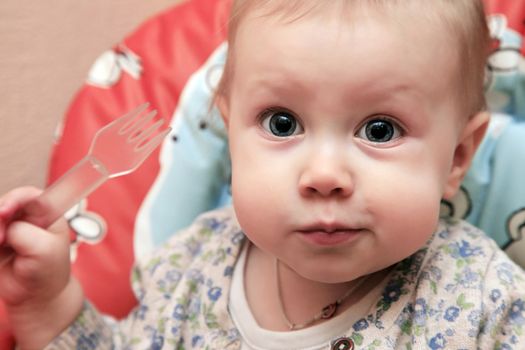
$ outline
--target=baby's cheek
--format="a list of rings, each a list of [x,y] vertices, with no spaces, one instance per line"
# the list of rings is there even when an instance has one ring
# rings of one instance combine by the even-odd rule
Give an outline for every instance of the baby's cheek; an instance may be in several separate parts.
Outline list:
[[[269,189],[265,174],[260,172],[254,171],[254,168],[247,167],[247,168],[237,170],[232,178],[232,193],[233,205],[239,222],[246,233],[250,232],[255,227],[265,225],[265,219],[268,214],[267,209],[275,206],[275,192]]]
[[[395,176],[388,180],[384,180],[376,187],[377,192],[368,204],[372,207],[379,230],[390,239],[398,240],[396,244],[407,244],[412,246],[408,249],[419,249],[418,245],[423,245],[436,228],[439,217],[441,194],[437,177],[421,172],[413,174],[397,174],[398,178],[404,181],[397,181]]]

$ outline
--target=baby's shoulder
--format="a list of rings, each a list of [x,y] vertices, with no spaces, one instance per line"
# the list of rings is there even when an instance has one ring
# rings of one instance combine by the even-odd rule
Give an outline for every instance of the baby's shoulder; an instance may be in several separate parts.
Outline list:
[[[453,220],[447,221],[443,220],[427,247],[425,256],[422,262],[417,284],[418,293],[434,303],[441,306],[445,305],[447,300],[454,303],[456,307],[464,306],[475,307],[481,312],[491,313],[509,307],[515,302],[525,300],[525,273],[521,267],[511,260],[509,256],[488,236],[484,232],[464,221]]]
[[[525,273],[522,268],[512,261],[508,255],[500,248],[494,240],[478,228],[463,220],[441,220],[435,233],[428,245],[423,270],[429,271],[443,268],[445,275],[456,281],[469,277],[474,278],[480,285],[493,284],[504,284],[511,288],[518,287],[525,287]],[[494,279],[493,273],[500,277]],[[512,279],[504,277],[512,275]]]
[[[455,331],[476,338],[484,348],[489,348],[488,344],[502,344],[509,343],[509,339],[521,349],[525,342],[525,273],[522,268],[511,260],[492,239],[479,229],[464,221],[442,221],[429,246],[418,280],[418,295],[428,302],[428,307],[435,316],[436,325],[449,326],[455,323]]]
[[[154,276],[164,270],[184,272],[189,269],[199,269],[211,264],[220,264],[230,260],[235,261],[240,252],[241,247],[245,237],[238,223],[233,210],[230,206],[204,213],[197,217],[192,224],[185,229],[173,234],[169,240],[137,263],[138,270]]]
[[[237,246],[243,240],[244,236],[236,218],[233,208],[229,206],[203,213],[196,218],[191,225],[184,229],[173,234],[172,236],[160,250],[185,250],[191,255],[202,251],[200,248],[223,246]],[[195,250],[198,245],[198,251]]]
[[[465,344],[469,344],[468,348],[490,349],[497,348],[505,348],[503,344],[512,345],[509,349],[525,349],[525,272],[507,256],[491,238],[475,227],[463,221],[442,220],[433,236],[425,247],[397,268],[397,276],[403,276],[400,272],[410,271],[405,282],[399,290],[398,295],[407,294],[400,307],[402,311],[397,316],[396,323],[403,327],[408,327],[407,332],[415,339],[429,330],[431,335],[430,343],[448,345],[438,348],[465,348]]]
[[[481,272],[484,268],[487,272],[492,268],[499,266],[507,266],[508,269],[515,270],[516,275],[524,275],[523,269],[511,260],[509,256],[500,248],[496,242],[483,231],[469,223],[463,220],[447,219],[442,219],[439,223],[438,228],[428,245],[428,262],[436,264],[443,263],[455,270],[475,269]]]
[[[200,249],[207,246],[228,245],[235,245],[239,243],[238,240],[242,240],[244,236],[237,221],[233,208],[229,206],[207,212],[200,215],[186,228],[174,233],[157,251],[153,251],[151,256],[156,256],[166,254],[165,252],[176,251],[194,256],[203,250]]]

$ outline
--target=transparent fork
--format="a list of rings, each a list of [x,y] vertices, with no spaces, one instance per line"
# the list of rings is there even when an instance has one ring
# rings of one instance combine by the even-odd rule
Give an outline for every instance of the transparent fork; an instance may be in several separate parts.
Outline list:
[[[163,127],[163,120],[155,120],[156,110],[145,112],[150,105],[146,103],[110,123],[97,131],[93,139],[87,155],[55,182],[44,190],[37,198],[30,202],[21,210],[17,213],[13,219],[21,219],[46,229],[68,210],[81,200],[87,196],[109,179],[127,174],[139,167],[142,163],[162,141],[170,131],[170,127]],[[10,257],[0,262],[1,267]]]
[[[142,163],[161,142],[169,132],[170,128],[161,129],[164,120],[153,121],[157,110],[144,113],[150,104],[144,104],[124,115],[98,130],[93,139],[87,155],[82,159],[53,184],[44,190],[42,194],[29,204],[45,208],[46,215],[38,218],[38,222],[32,222],[42,227],[47,227],[55,221],[74,205],[84,198],[109,179],[127,174],[139,167]]]

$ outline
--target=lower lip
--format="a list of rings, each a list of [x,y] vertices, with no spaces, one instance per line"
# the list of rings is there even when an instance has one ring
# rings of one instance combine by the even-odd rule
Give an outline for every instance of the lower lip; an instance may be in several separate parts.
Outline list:
[[[342,244],[350,241],[355,239],[359,236],[360,230],[343,230],[330,233],[323,231],[312,231],[304,232],[306,231],[299,232],[304,240],[312,244],[322,246],[334,246]]]

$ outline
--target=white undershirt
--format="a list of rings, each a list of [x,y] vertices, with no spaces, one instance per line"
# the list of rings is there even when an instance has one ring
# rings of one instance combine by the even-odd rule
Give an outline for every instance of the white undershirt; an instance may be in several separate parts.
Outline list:
[[[249,241],[243,249],[234,270],[229,300],[229,311],[234,322],[242,337],[242,350],[292,350],[296,349],[307,350],[329,349],[331,342],[347,333],[354,323],[368,313],[370,309],[378,299],[385,283],[380,283],[356,304],[352,306],[340,314],[331,319],[316,325],[301,330],[280,332],[263,329],[257,323],[249,307],[244,290],[244,273]]]

